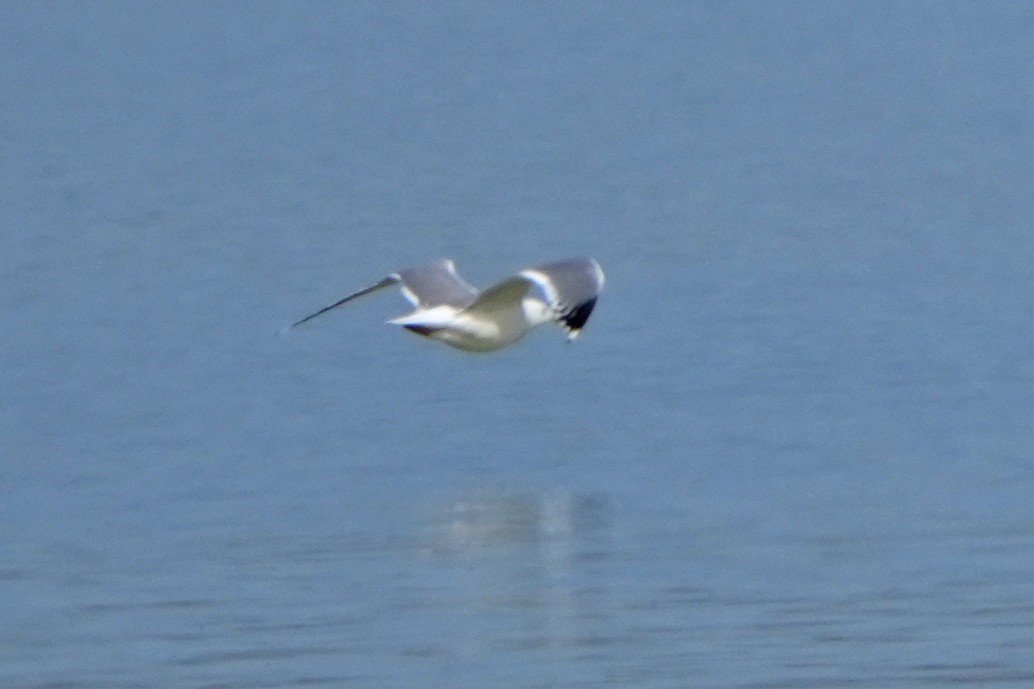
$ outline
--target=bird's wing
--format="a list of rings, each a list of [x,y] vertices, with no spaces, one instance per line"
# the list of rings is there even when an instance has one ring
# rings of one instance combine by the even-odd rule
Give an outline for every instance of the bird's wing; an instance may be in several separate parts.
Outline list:
[[[440,259],[392,273],[376,284],[349,295],[292,324],[288,329],[298,326],[322,314],[357,298],[394,284],[400,284],[403,295],[420,310],[445,305],[461,309],[472,303],[478,295],[478,291],[459,277],[451,260],[447,259]]]
[[[578,258],[555,262],[524,270],[519,275],[539,287],[554,315],[554,320],[568,330],[570,340],[576,337],[589,318],[604,283],[604,274],[598,262],[591,258]]]
[[[457,275],[453,261],[448,259],[440,259],[402,270],[394,274],[402,284],[402,293],[416,308],[425,309],[445,305],[460,309],[465,308],[475,301],[480,292]]]
[[[393,274],[386,277],[376,284],[349,295],[328,306],[297,321],[288,327],[287,329],[293,328],[306,322],[328,311],[351,301],[355,299],[396,283],[400,281],[398,274]]]

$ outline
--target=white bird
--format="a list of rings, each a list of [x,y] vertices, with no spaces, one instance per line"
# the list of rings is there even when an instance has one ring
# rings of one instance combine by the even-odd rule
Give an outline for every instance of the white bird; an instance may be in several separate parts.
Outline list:
[[[351,300],[398,283],[403,295],[416,307],[412,312],[388,322],[462,350],[476,352],[493,351],[515,343],[534,327],[553,321],[568,330],[568,342],[577,336],[589,318],[604,283],[604,274],[599,264],[592,258],[578,258],[555,262],[527,269],[482,291],[478,291],[458,275],[452,260],[440,259],[392,273],[376,284],[354,293],[292,324],[291,329]]]

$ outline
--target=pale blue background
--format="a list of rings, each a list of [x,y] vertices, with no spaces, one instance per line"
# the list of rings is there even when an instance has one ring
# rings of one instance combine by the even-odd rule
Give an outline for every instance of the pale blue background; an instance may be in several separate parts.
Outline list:
[[[1016,687],[1034,683],[1034,8],[1028,3],[893,2],[305,2],[2,2],[0,21],[0,686],[15,688],[345,687]],[[589,254],[605,265],[609,284],[581,340],[568,346],[554,329],[492,356],[463,355],[381,324],[406,309],[398,295],[380,294],[279,337],[281,326],[410,262],[451,255],[469,281],[484,285],[532,263]]]

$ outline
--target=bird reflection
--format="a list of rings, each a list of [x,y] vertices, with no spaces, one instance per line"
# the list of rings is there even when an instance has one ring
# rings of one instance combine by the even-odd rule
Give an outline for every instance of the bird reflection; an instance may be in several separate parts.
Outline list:
[[[439,551],[468,551],[492,546],[534,544],[552,540],[573,540],[595,534],[610,525],[610,503],[605,496],[597,494],[577,495],[561,491],[548,492],[543,494],[494,492],[487,491],[470,494],[447,503],[437,510],[432,520],[432,549]]]

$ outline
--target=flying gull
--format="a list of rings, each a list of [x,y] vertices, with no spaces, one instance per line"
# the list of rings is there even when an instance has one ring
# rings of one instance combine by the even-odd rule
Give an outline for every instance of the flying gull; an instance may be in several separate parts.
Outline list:
[[[474,352],[493,351],[515,343],[534,327],[553,321],[568,330],[568,342],[577,337],[590,315],[604,283],[604,274],[599,264],[592,258],[578,258],[555,262],[524,270],[482,291],[477,290],[458,275],[452,260],[440,259],[392,273],[376,284],[354,293],[292,324],[289,328],[293,328],[352,300],[397,283],[402,293],[416,307],[412,312],[388,322],[462,350]]]

